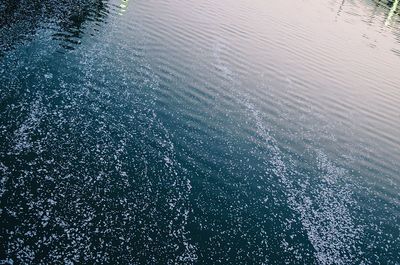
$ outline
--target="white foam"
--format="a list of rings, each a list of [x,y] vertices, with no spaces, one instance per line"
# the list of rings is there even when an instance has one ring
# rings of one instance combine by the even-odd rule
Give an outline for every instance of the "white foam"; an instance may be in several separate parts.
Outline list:
[[[334,165],[322,151],[316,150],[318,179],[313,179],[312,176],[305,176],[300,174],[293,168],[289,168],[295,173],[289,173],[288,165],[284,161],[290,161],[290,157],[284,157],[279,147],[277,142],[271,135],[265,126],[262,120],[262,116],[258,109],[251,103],[247,96],[243,102],[251,114],[255,122],[258,134],[264,139],[269,150],[272,154],[272,163],[274,167],[273,171],[279,178],[286,193],[290,207],[300,215],[302,224],[306,231],[309,239],[316,251],[316,258],[322,264],[347,264],[355,262],[358,257],[357,243],[363,232],[363,227],[355,224],[349,206],[355,202],[352,196],[352,187],[346,183],[347,177],[347,172],[343,169]]]
[[[28,115],[24,121],[14,133],[14,149],[16,153],[20,153],[24,151],[30,150],[33,146],[31,139],[31,135],[34,131],[39,125],[43,114],[43,110],[41,106],[41,99],[40,97],[34,101],[30,107],[30,110]]]
[[[352,192],[353,187],[349,184],[348,172],[337,166],[320,150],[314,151],[316,170],[318,174],[318,179],[314,179],[310,176],[305,176],[297,172],[291,158],[283,154],[278,145],[277,140],[273,137],[263,121],[263,116],[259,109],[252,103],[250,96],[243,92],[232,89],[230,93],[234,94],[239,104],[244,106],[248,113],[250,118],[254,122],[257,133],[265,143],[273,167],[272,172],[277,176],[286,193],[288,204],[300,216],[301,222],[315,251],[315,256],[320,264],[348,264],[358,262],[360,250],[356,246],[363,233],[363,227],[354,223],[350,206],[356,204]],[[231,89],[237,83],[233,73],[220,57],[223,47],[219,44],[214,47],[214,57],[218,68],[222,73],[226,80],[231,83]],[[293,251],[293,246],[288,246],[289,242],[282,241],[283,248]],[[288,83],[292,88],[293,82],[288,78]]]
[[[8,179],[9,171],[7,167],[1,162],[0,163],[0,195],[0,199],[1,199],[4,193],[6,188],[6,184]]]

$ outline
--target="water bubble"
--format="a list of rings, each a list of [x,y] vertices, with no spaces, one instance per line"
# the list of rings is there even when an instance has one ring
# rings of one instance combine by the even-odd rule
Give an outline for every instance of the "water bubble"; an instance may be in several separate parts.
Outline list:
[[[47,73],[43,76],[47,79],[52,79],[53,78],[53,74],[51,73]]]

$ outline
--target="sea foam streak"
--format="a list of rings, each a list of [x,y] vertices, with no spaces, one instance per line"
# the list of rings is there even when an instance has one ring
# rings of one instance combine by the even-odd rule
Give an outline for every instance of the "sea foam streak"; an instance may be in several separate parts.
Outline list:
[[[286,194],[289,207],[300,216],[300,220],[315,251],[315,257],[322,264],[347,264],[360,261],[358,255],[360,251],[357,247],[357,242],[363,234],[363,227],[354,223],[350,207],[357,203],[353,198],[352,190],[353,186],[349,184],[349,173],[344,169],[337,166],[320,150],[311,150],[312,155],[315,159],[313,167],[317,174],[317,178],[310,177],[311,174],[302,174],[296,169],[293,159],[282,152],[276,139],[272,136],[263,119],[263,115],[253,102],[248,94],[235,90],[235,86],[238,81],[234,79],[234,74],[227,63],[222,60],[220,55],[225,46],[218,42],[213,50],[217,68],[231,85],[231,91],[236,97],[238,104],[242,105],[248,114],[249,119],[253,121],[258,135],[263,140],[271,161],[266,161],[265,166],[271,163],[273,167],[272,171],[278,178]]]

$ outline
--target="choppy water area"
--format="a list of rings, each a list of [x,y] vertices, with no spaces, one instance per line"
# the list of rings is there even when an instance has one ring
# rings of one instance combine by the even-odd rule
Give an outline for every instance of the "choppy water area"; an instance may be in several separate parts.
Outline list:
[[[121,0],[18,1],[0,0],[0,264],[360,264],[400,264],[400,20],[398,2],[358,0],[350,1],[308,1],[159,0],[143,1]]]

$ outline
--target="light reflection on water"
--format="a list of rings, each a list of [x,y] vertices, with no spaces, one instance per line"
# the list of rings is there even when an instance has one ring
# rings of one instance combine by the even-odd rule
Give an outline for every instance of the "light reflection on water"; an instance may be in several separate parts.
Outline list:
[[[74,0],[67,4],[57,1],[20,1],[0,3],[0,216],[0,259],[4,263],[42,264],[46,263],[167,264],[397,264],[399,258],[400,182],[400,78],[399,74],[400,36],[398,1],[339,0],[325,1],[234,1],[196,0],[184,1]]]

